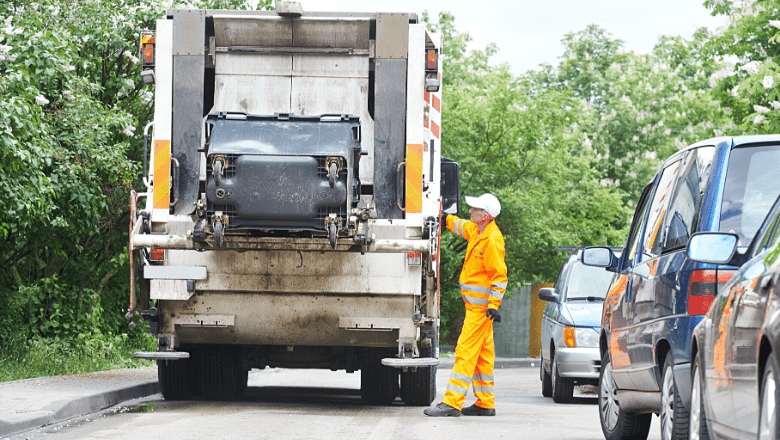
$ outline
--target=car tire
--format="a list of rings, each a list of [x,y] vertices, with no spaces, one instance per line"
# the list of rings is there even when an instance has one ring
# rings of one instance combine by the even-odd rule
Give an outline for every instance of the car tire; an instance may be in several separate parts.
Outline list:
[[[674,379],[672,358],[671,354],[667,354],[664,363],[662,376],[661,393],[662,407],[659,415],[661,430],[661,440],[687,440],[689,435],[689,413],[682,403],[681,396]]]
[[[598,393],[599,415],[601,427],[606,440],[647,440],[652,419],[652,413],[638,414],[625,412],[620,408],[619,401],[616,397],[617,388],[612,376],[612,367],[609,353],[606,352],[602,359]]]
[[[543,397],[552,397],[552,382],[550,374],[548,374],[544,367],[544,361],[542,360],[540,367],[540,376],[542,383],[542,393]]]
[[[776,439],[780,431],[780,414],[778,414],[777,403],[780,398],[778,391],[777,385],[780,380],[780,367],[774,354],[770,353],[766,362],[762,378],[761,385],[759,420],[759,440],[772,439]]]
[[[560,377],[558,373],[558,367],[557,358],[554,354],[551,370],[552,370],[552,393],[553,401],[557,403],[571,403],[573,396],[573,379]]]
[[[703,394],[703,387],[701,373],[701,363],[697,355],[694,360],[692,377],[691,408],[689,420],[690,424],[689,440],[710,440],[704,401],[705,397]]]

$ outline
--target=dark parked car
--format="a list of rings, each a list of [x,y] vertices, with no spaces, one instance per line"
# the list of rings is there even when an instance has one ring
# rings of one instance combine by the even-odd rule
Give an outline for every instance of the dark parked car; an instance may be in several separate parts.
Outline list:
[[[777,405],[780,398],[777,386],[780,380],[780,246],[780,198],[774,206],[746,253],[737,253],[738,236],[726,233],[706,233],[693,235],[688,247],[688,258],[705,263],[741,266],[734,277],[719,291],[705,318],[696,326],[691,349],[694,361],[692,372],[693,385],[690,416],[692,438],[708,438],[709,432],[720,438],[742,438],[777,439],[780,432]]]
[[[581,261],[581,251],[573,252],[563,264],[553,288],[542,288],[539,292],[539,298],[547,302],[544,312],[541,333],[541,354],[540,377],[542,381],[542,394],[558,403],[568,403],[572,401],[574,385],[597,385],[601,358],[598,347],[600,320],[604,299],[613,274],[602,269],[583,265]]]
[[[718,138],[700,142],[676,153],[666,160],[639,199],[622,257],[618,259],[608,248],[588,248],[583,251],[583,263],[604,267],[616,273],[604,304],[600,348],[603,357],[599,386],[599,411],[602,430],[607,439],[647,438],[652,413],[660,414],[661,439],[684,438],[688,437],[691,381],[690,349],[693,330],[707,311],[719,287],[729,280],[737,268],[692,261],[686,257],[686,248],[691,234],[704,231],[733,232],[744,247],[752,240],[780,191],[777,167],[780,162],[780,135]]]

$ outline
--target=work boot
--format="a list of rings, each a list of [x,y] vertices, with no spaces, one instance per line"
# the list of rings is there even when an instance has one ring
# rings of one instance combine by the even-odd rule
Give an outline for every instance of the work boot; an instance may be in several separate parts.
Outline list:
[[[447,417],[452,416],[457,417],[461,415],[461,411],[453,407],[442,402],[433,408],[428,408],[424,410],[424,414],[429,416],[438,417]]]
[[[466,416],[495,416],[497,411],[493,408],[486,408],[480,407],[474,404],[461,410],[462,414]]]

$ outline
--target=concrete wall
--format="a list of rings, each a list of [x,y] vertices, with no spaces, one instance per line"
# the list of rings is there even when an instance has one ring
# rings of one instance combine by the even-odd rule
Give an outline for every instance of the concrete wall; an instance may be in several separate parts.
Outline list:
[[[511,299],[506,294],[499,309],[502,316],[502,322],[494,325],[494,340],[496,356],[512,358],[529,357],[529,352],[531,331],[530,330],[531,300],[532,289],[530,284],[520,289],[513,289]]]
[[[496,356],[505,358],[540,357],[540,340],[542,316],[546,302],[539,300],[538,295],[539,287],[552,287],[552,284],[529,284],[522,288],[512,290],[512,299],[505,296],[500,308],[502,316],[502,322],[494,325],[494,340]]]

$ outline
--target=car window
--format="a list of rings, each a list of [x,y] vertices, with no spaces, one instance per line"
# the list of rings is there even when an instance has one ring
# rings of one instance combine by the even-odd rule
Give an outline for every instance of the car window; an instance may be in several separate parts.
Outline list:
[[[731,153],[727,170],[720,220],[720,232],[735,232],[739,236],[740,247],[748,246],[758,230],[771,207],[780,192],[780,181],[777,177],[777,165],[780,161],[780,145],[735,148]]]
[[[597,267],[587,266],[576,260],[572,265],[567,281],[565,296],[565,301],[581,298],[594,297],[602,299],[606,296],[613,274],[605,269]]]
[[[674,189],[676,179],[680,172],[681,161],[679,159],[665,166],[649,207],[648,220],[644,232],[642,255],[639,261],[645,261],[660,255],[661,251],[661,226],[664,222],[672,192]]]
[[[778,199],[766,219],[755,239],[756,243],[751,256],[755,256],[773,245],[775,238],[778,234],[778,224],[780,224],[780,199]]]
[[[669,217],[663,251],[685,247],[691,234],[695,232],[702,195],[708,179],[715,150],[714,146],[694,149],[689,152],[684,166],[681,172],[681,178],[669,210]]]
[[[566,275],[570,265],[568,264],[570,256],[564,263],[561,268],[555,282],[554,287],[555,290],[559,295],[562,294],[562,290]]]
[[[632,222],[626,245],[628,252],[623,254],[624,258],[622,264],[623,269],[627,268],[635,260],[639,247],[641,235],[639,232],[649,205],[649,196],[654,186],[655,180],[645,187],[639,200]]]

